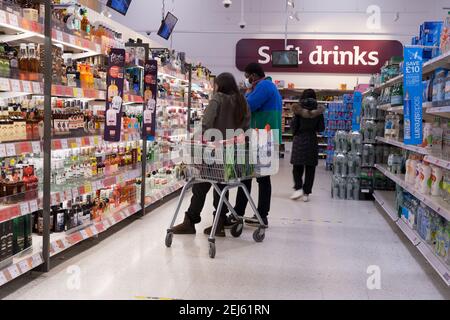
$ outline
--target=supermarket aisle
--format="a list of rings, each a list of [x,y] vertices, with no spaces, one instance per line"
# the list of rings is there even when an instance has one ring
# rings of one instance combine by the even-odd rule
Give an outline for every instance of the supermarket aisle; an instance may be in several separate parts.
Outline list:
[[[61,263],[48,274],[37,276],[32,282],[28,276],[0,290],[0,297],[10,299],[133,299],[139,297],[155,297],[185,299],[402,299],[450,299],[450,293],[433,270],[402,235],[398,236],[397,232],[371,202],[356,202],[332,200],[329,195],[330,178],[322,163],[318,172],[316,188],[310,203],[294,202],[287,200],[291,190],[290,168],[286,160],[280,173],[273,180],[274,190],[273,209],[265,242],[260,244],[253,242],[250,230],[245,231],[240,239],[225,238],[217,241],[217,257],[212,261],[208,256],[206,236],[202,234],[203,228],[210,222],[209,213],[212,207],[209,203],[197,236],[176,236],[171,250],[164,247],[165,230],[173,212],[176,201],[171,202],[143,219],[128,224],[109,237],[100,242],[96,241],[86,242],[75,250],[82,252],[66,260],[58,259]],[[368,275],[365,270],[373,264],[381,268],[381,290],[368,291],[366,284]]]

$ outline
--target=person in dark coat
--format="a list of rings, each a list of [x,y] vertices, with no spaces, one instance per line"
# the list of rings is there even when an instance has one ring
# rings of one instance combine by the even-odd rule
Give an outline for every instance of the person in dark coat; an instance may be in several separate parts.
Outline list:
[[[318,107],[315,90],[308,89],[303,92],[300,100],[300,104],[294,105],[293,109],[294,117],[291,127],[294,136],[292,149],[291,162],[293,166],[293,176],[295,184],[294,188],[295,190],[291,197],[292,201],[302,198],[304,202],[307,202],[312,191],[315,175],[315,170],[318,163],[319,155],[319,151],[317,133],[321,132],[325,130],[324,118],[323,114],[325,110],[322,106]],[[305,179],[303,183],[303,175],[305,175]]]

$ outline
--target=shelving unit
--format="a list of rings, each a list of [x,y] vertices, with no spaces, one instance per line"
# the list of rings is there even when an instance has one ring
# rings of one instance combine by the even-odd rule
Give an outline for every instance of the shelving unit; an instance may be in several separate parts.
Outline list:
[[[448,286],[450,284],[450,268],[428,243],[400,217],[394,205],[395,199],[395,192],[389,191],[375,191],[374,196],[375,200],[395,223],[399,228],[432,266]],[[404,190],[412,195],[447,221],[450,221],[450,205],[441,198],[429,195],[424,195],[419,192],[412,186],[406,183],[404,175],[394,174],[388,170],[387,166],[382,164],[375,164],[376,169]],[[378,142],[397,147],[423,156],[423,160],[431,164],[450,171],[450,161],[445,160],[433,154],[427,149],[417,145],[407,145],[402,142],[391,139],[376,137]],[[436,116],[450,119],[450,107],[446,106],[435,107],[432,102],[424,102],[422,106],[423,108],[423,118],[430,119]],[[450,52],[431,60],[423,64],[423,77],[427,76],[438,68],[445,67],[450,67]],[[400,75],[375,88],[375,93],[380,93],[383,89],[403,81],[403,75]],[[392,106],[388,104],[377,106],[378,109],[399,114],[403,114],[403,106]],[[365,94],[366,95],[372,91],[368,90]]]
[[[150,150],[147,146],[154,142],[142,141],[142,133],[135,127],[124,128],[119,142],[106,142],[101,128],[90,131],[63,131],[56,135],[51,132],[52,124],[52,110],[51,97],[58,97],[64,101],[82,101],[88,103],[89,108],[106,104],[107,91],[83,87],[73,87],[65,85],[52,84],[51,68],[47,68],[31,82],[26,78],[0,77],[0,99],[23,99],[23,97],[44,97],[42,101],[44,134],[35,139],[0,142],[0,158],[27,157],[33,155],[43,166],[37,189],[32,193],[26,193],[16,198],[4,202],[0,195],[0,223],[15,221],[19,217],[28,216],[42,210],[42,233],[33,233],[32,246],[11,257],[0,261],[0,286],[41,265],[43,271],[50,270],[50,258],[70,248],[80,242],[102,233],[131,216],[148,212],[153,205],[174,194],[184,186],[184,182],[175,176],[174,166],[182,162],[179,152],[170,149],[181,140],[189,136],[191,114],[194,110],[201,112],[207,103],[207,97],[211,92],[212,86],[207,76],[192,76],[192,65],[187,64],[189,73],[185,74],[166,66],[159,66],[158,76],[182,83],[185,92],[184,97],[166,96],[157,99],[157,110],[175,108],[185,110],[178,113],[179,123],[174,125],[164,117],[162,126],[156,130],[157,154],[150,159]],[[63,45],[64,50],[70,51],[71,60],[81,60],[91,57],[106,57],[110,48],[126,48],[126,43],[103,36],[87,39],[55,29],[48,29],[49,23],[44,24],[28,21],[19,16],[0,10],[0,29],[4,34],[0,36],[0,40],[13,44],[18,44],[24,41],[28,43],[39,43],[47,52],[53,43]],[[67,157],[80,154],[82,150],[94,147],[121,145],[129,146],[131,142],[137,149],[135,163],[126,165],[119,164],[117,170],[107,171],[87,177],[82,174],[69,183],[56,184],[51,181],[51,175],[54,169],[50,167],[55,152],[69,152]],[[133,185],[132,197],[113,203],[98,217],[61,232],[50,233],[50,208],[83,196],[98,194],[103,190],[115,187],[125,187],[129,184]],[[123,92],[123,108],[143,108],[144,101],[143,84],[141,78],[141,95],[130,92]],[[146,187],[152,173],[168,177]],[[123,29],[127,39],[138,37],[142,39],[142,35]],[[197,91],[202,91],[203,95],[191,95],[191,88],[195,82]],[[47,2],[46,13],[46,22],[50,21],[51,7]],[[127,65],[127,69],[137,68],[143,74],[144,70],[142,66]],[[104,21],[108,19],[93,11],[92,15]],[[51,55],[47,55],[46,66],[51,65]],[[118,146],[111,154],[118,156]],[[105,151],[99,154],[104,157],[109,154]],[[156,45],[146,38],[149,44]]]
[[[421,238],[417,231],[410,228],[403,220],[399,218],[398,214],[395,209],[395,192],[391,191],[375,191],[374,196],[375,200],[392,221],[393,221],[411,242],[425,258],[428,262],[435,270],[446,284],[448,286],[450,286],[450,267],[439,257],[435,254],[433,248]]]

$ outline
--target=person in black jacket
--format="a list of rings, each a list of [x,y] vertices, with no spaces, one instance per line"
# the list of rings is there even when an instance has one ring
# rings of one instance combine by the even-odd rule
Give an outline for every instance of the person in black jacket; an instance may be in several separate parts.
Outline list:
[[[324,131],[325,127],[323,113],[325,109],[322,107],[318,107],[315,90],[307,89],[302,94],[299,105],[293,105],[294,118],[291,127],[294,136],[292,150],[291,163],[293,166],[293,176],[295,184],[294,188],[295,190],[291,197],[292,201],[302,198],[304,202],[307,202],[312,191],[315,175],[315,169],[318,164],[319,152],[317,133]],[[305,173],[305,181],[302,180]]]

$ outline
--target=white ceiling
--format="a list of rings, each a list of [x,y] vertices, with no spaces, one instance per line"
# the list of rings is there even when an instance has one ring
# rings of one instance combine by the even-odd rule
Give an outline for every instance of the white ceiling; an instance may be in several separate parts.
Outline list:
[[[164,45],[186,53],[190,60],[202,62],[216,73],[229,70],[238,76],[242,76],[235,67],[235,45],[241,38],[284,38],[285,0],[245,0],[245,19],[247,26],[243,30],[239,28],[241,0],[233,0],[231,8],[225,9],[222,4],[222,0],[166,0],[166,10],[172,11],[179,19],[172,40],[167,42],[155,35],[161,20],[161,0],[133,0],[126,18],[114,12],[113,19],[138,31],[152,31],[150,38]],[[450,7],[450,0],[300,0],[295,0],[295,11],[299,12],[300,21],[290,20],[288,30],[290,38],[366,39],[396,39],[406,44],[410,42],[411,37],[418,34],[420,24],[424,21],[442,20],[448,13],[441,9],[445,6]],[[381,11],[381,28],[376,30],[367,27],[367,21],[370,15],[365,12],[370,5],[377,5]],[[332,83],[351,82],[347,79],[334,79]],[[324,79],[310,76],[322,84]],[[394,21],[397,11],[400,15],[398,21]]]

